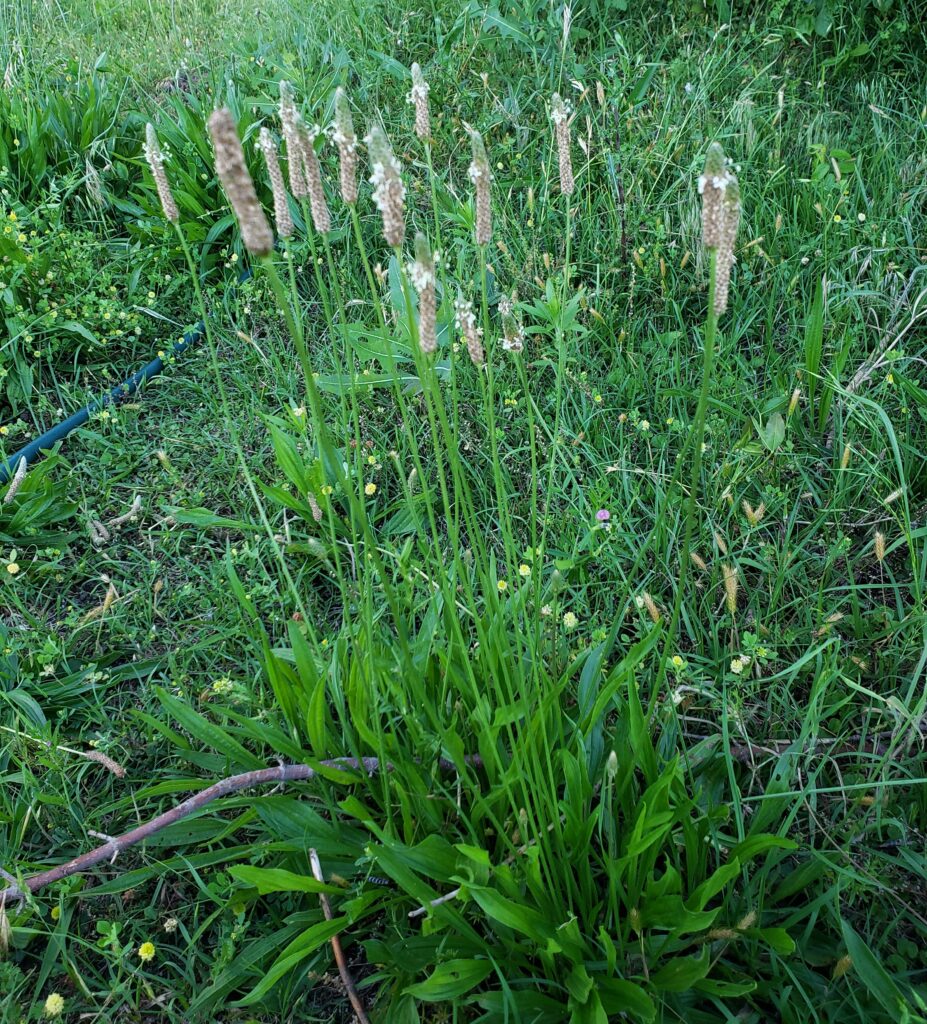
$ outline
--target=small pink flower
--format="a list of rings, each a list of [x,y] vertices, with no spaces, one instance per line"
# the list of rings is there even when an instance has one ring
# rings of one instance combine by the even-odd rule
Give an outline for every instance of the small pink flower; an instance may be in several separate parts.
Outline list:
[[[610,518],[610,514],[609,510],[605,509],[599,509],[596,513],[596,520],[600,522],[607,522]]]

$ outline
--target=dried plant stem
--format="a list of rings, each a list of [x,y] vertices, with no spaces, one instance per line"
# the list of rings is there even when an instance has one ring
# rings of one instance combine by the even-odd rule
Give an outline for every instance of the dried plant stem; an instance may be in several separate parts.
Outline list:
[[[10,901],[21,901],[27,893],[34,893],[48,885],[87,870],[106,861],[111,861],[120,853],[155,835],[171,825],[186,818],[215,800],[239,791],[263,785],[312,780],[319,776],[319,768],[306,764],[281,764],[272,768],[260,769],[222,779],[152,819],[117,837],[111,837],[103,844],[62,864],[31,876],[0,891],[0,908]],[[394,766],[375,757],[341,757],[318,762],[318,766],[336,772],[362,771],[371,776],[383,771],[391,772]],[[466,757],[466,763],[474,768],[483,764],[478,754]],[[442,758],[438,763],[444,771],[456,770],[454,763]]]
[[[331,943],[334,957],[349,1000],[360,1024],[369,1024],[369,1019],[366,1014],[358,993],[349,972],[338,935],[331,936]],[[309,848],[309,858],[314,878],[323,885],[325,881],[317,851],[313,848]],[[327,894],[320,891],[319,898],[325,919],[329,921],[333,920],[333,914]]]
[[[715,310],[715,294],[718,263],[718,248],[710,248],[708,308],[705,332],[701,388],[694,422],[692,464],[689,492],[685,508],[685,522],[682,547],[678,558],[679,574],[670,620],[666,631],[659,673],[649,701],[649,713],[654,710],[666,672],[666,668],[676,636],[687,578],[691,562],[690,556],[697,509],[702,460],[702,450],[709,392],[712,374],[718,314]]]

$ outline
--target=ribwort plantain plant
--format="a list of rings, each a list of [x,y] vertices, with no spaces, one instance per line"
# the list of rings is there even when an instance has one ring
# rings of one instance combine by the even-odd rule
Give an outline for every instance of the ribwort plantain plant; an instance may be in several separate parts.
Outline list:
[[[504,294],[493,317],[487,251],[492,235],[490,162],[482,136],[470,129],[476,216],[469,277],[439,279],[427,233],[438,233],[437,221],[415,232],[413,259],[404,258],[410,212],[404,173],[379,123],[367,135],[372,201],[379,215],[390,270],[377,275],[360,224],[356,138],[344,91],[334,98],[342,210],[329,209],[323,167],[290,88],[282,88],[281,116],[294,198],[310,201],[303,218],[323,322],[311,316],[293,269],[295,239],[275,147],[267,128],[259,134],[291,277],[288,291],[275,267],[280,258],[246,168],[232,115],[220,109],[210,120],[220,177],[257,270],[267,279],[302,368],[310,414],[302,435],[273,427],[275,455],[294,490],[264,489],[301,516],[309,550],[318,551],[336,588],[337,644],[329,646],[317,621],[289,625],[291,660],[272,650],[264,626],[257,623],[267,671],[291,740],[305,757],[372,755],[392,768],[367,782],[365,803],[351,796],[340,807],[371,830],[376,841],[351,850],[355,863],[389,876],[404,895],[402,913],[425,917],[447,935],[448,951],[467,980],[452,988],[459,995],[477,988],[484,1007],[530,1007],[515,991],[540,971],[549,1011],[576,1022],[622,1011],[644,1021],[708,975],[728,977],[731,965],[708,957],[709,944],[760,933],[751,914],[710,930],[725,911],[716,894],[730,892],[752,854],[739,848],[722,864],[713,819],[694,802],[677,759],[657,756],[635,678],[662,637],[664,650],[650,700],[652,712],[677,628],[689,562],[708,568],[692,549],[717,320],[726,303],[739,211],[737,181],[718,147],[711,148],[702,185],[709,284],[701,389],[693,426],[691,475],[677,589],[669,621],[647,591],[637,598],[651,620],[647,634],[606,669],[613,638],[574,662],[564,656],[561,634],[579,621],[563,604],[563,575],[544,571],[553,481],[563,462],[557,405],[545,476],[536,446],[536,419],[523,310]],[[566,345],[580,308],[570,269],[571,197],[576,194],[564,104],[557,95],[552,103],[565,226],[563,276],[536,313],[550,317],[559,404],[566,381]],[[353,367],[360,346],[373,344],[394,402],[393,475],[365,481],[360,400],[366,383]],[[510,375],[510,360],[529,408],[530,458],[527,474],[502,460],[495,374]],[[351,323],[340,274],[350,257],[360,260],[370,293],[373,323]],[[486,424],[486,435],[465,447],[455,389],[468,377],[480,408],[466,421]],[[438,783],[431,803],[417,797],[438,782],[427,766],[439,756],[456,768],[456,796]],[[428,995],[428,981],[379,996],[389,1014]],[[257,1003],[277,978],[300,959],[284,953],[243,1001]],[[358,907],[355,924],[398,911],[385,893]],[[508,950],[505,967],[477,956],[481,933],[490,934]],[[368,941],[368,955],[384,965],[384,979],[403,969],[383,944]],[[337,387],[316,368],[325,343],[336,345]],[[736,614],[736,568],[724,564],[730,615]],[[479,477],[490,474],[495,506],[477,503]],[[455,847],[440,834],[448,813],[466,842]],[[420,140],[428,142],[419,70],[416,120]],[[263,884],[264,867],[232,869],[238,879]],[[336,251],[348,237],[343,220],[353,227],[354,252]],[[332,391],[340,396],[340,418],[328,407]],[[478,287],[480,315],[468,296]],[[399,521],[403,547],[391,542]],[[312,232],[323,240],[324,265]]]

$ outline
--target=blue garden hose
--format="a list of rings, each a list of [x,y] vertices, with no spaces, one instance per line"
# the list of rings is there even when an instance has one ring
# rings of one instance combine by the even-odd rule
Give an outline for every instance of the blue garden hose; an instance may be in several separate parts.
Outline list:
[[[109,405],[114,405],[134,394],[142,384],[161,372],[165,365],[164,358],[158,356],[123,382],[29,443],[0,464],[0,486],[10,480],[23,460],[29,465],[78,427],[88,422],[92,415]],[[171,357],[178,356],[202,339],[205,334],[205,323],[201,320],[174,345],[171,351]],[[239,280],[243,281],[252,275],[250,270],[245,270]]]
[[[119,403],[136,392],[140,385],[162,371],[165,364],[160,355],[135,373],[122,383],[88,404],[83,408],[27,444],[0,465],[0,485],[5,483],[14,475],[23,458],[29,466],[35,460],[77,428],[87,423],[92,415],[109,405]],[[201,320],[172,347],[171,356],[177,356],[200,340],[205,332],[205,326]]]

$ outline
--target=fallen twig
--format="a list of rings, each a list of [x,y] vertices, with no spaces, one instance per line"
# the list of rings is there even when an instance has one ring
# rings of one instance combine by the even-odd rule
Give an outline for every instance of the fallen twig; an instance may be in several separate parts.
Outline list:
[[[103,844],[62,864],[26,878],[21,883],[14,882],[0,892],[0,908],[9,902],[23,902],[27,893],[33,893],[50,884],[87,870],[105,861],[112,861],[120,853],[194,813],[218,798],[256,786],[285,782],[306,781],[316,778],[320,774],[319,768],[304,764],[282,764],[276,767],[251,771],[223,779],[145,823],[119,836],[110,838]],[[372,776],[380,770],[380,760],[375,757],[356,758],[341,757],[318,762],[319,767],[346,773],[361,770]],[[453,771],[456,767],[454,762],[443,758],[438,763],[443,770]],[[466,763],[477,768],[483,763],[477,754],[466,757]],[[387,761],[383,770],[391,772],[394,766]],[[11,876],[4,872],[0,872],[8,880]]]
[[[356,1015],[361,1024],[369,1024],[368,1018],[349,972],[338,935],[331,936],[331,943],[336,963],[347,994]],[[325,882],[317,852],[314,848],[310,848],[309,853],[310,862],[315,879],[321,883]],[[320,891],[319,895],[324,917],[329,921],[333,919],[333,913],[326,893]]]
[[[101,764],[119,778],[123,778],[125,774],[125,769],[113,759],[99,751],[80,751],[70,747],[54,744],[49,741],[29,735],[7,726],[0,726],[0,730],[32,743],[38,744],[57,751],[64,752]]]
[[[866,735],[861,733],[842,740],[835,738],[819,738],[806,740],[800,752],[808,753],[818,750],[826,750],[829,756],[848,753],[870,753],[880,756],[888,752],[900,737],[908,742],[916,736],[923,740],[927,735],[927,718],[907,731],[893,730],[873,733]],[[778,756],[794,745],[798,741],[786,739],[777,740],[772,739],[761,742],[756,742],[749,740],[731,742],[730,749],[732,756],[743,763],[752,763],[754,753],[762,753],[772,756]]]

